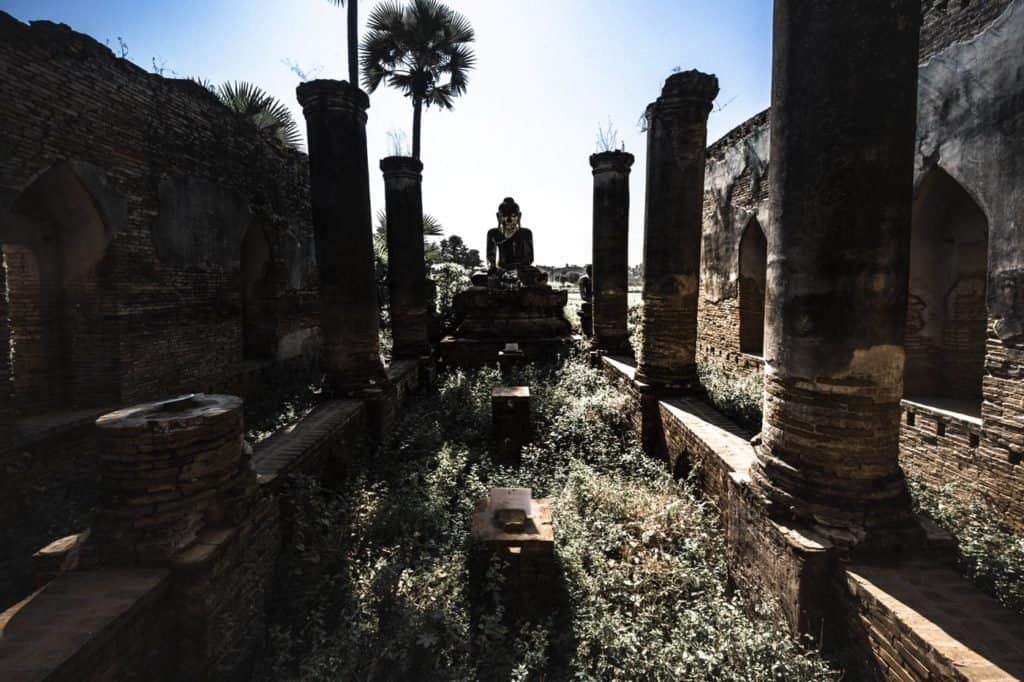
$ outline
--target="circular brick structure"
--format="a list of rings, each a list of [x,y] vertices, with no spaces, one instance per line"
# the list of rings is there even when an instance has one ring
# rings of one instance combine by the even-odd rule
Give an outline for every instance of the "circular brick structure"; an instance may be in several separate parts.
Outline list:
[[[191,394],[168,400],[137,405],[103,415],[96,422],[100,436],[100,461],[103,489],[93,535],[103,561],[118,563],[157,563],[165,561],[191,542],[206,521],[218,522],[222,515],[221,498],[238,479],[242,464],[242,399],[226,395]]]

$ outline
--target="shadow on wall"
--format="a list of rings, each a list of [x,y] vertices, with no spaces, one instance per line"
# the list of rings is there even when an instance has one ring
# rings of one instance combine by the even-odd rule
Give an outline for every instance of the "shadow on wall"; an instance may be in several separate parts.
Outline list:
[[[987,331],[986,288],[987,277],[988,221],[980,208],[960,184],[940,168],[935,168],[924,178],[914,202],[911,243],[906,339],[905,392],[906,396],[953,398],[980,403]]]
[[[88,407],[116,402],[118,389],[116,373],[108,371],[105,363],[116,362],[116,335],[104,327],[104,311],[112,297],[102,289],[98,270],[112,238],[112,230],[82,176],[98,175],[87,166],[76,162],[65,162],[48,169],[17,196],[0,228],[3,289],[3,333],[6,352],[0,353],[0,370],[6,378],[2,400],[8,404],[8,413],[26,415],[74,407]]]

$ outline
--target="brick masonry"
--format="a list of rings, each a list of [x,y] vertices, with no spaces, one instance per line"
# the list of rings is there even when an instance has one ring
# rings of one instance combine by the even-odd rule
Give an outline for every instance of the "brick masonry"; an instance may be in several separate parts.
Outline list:
[[[236,391],[243,357],[242,244],[249,229],[263,229],[269,245],[263,308],[275,333],[274,349],[289,355],[312,352],[317,321],[307,159],[302,153],[279,149],[197,83],[149,74],[88,37],[47,21],[26,25],[0,12],[0,67],[6,78],[0,117],[20,123],[8,134],[0,161],[0,242],[4,248],[12,300],[8,306],[17,352],[14,357],[14,405],[21,415],[59,409],[132,403],[192,391]],[[60,237],[65,251],[53,254],[26,235],[49,230]],[[39,274],[23,285],[11,276],[32,276],[24,251],[33,252]],[[65,362],[43,362],[36,353],[64,356]],[[18,342],[21,333],[34,335],[43,344]],[[76,263],[59,278],[53,272],[61,264]]]
[[[743,592],[755,600],[772,600],[792,632],[811,636],[829,658],[842,665],[848,678],[860,680],[1018,680],[1024,672],[1022,617],[1008,611],[973,586],[941,557],[952,553],[949,537],[926,524],[927,549],[918,557],[899,557],[891,552],[877,563],[866,557],[842,556],[827,540],[795,523],[784,525],[767,517],[762,503],[753,497],[748,470],[755,457],[748,433],[696,396],[654,401],[660,414],[656,422],[644,411],[640,392],[630,391],[630,411],[637,433],[660,440],[671,468],[678,473],[694,470],[705,494],[721,515],[730,577]],[[610,379],[624,389],[633,382],[632,365],[624,360],[605,358],[602,365]]]
[[[1004,104],[1024,97],[1011,72],[1003,73],[998,64],[1019,64],[1022,57],[1020,43],[1007,37],[1019,33],[1024,7],[1008,0],[960,2],[927,1],[922,31],[916,180],[920,183],[938,166],[957,180],[987,217],[990,260],[987,279],[988,325],[979,401],[975,390],[979,368],[970,353],[946,351],[942,368],[931,367],[931,375],[942,374],[944,384],[963,387],[963,395],[950,396],[975,403],[972,408],[944,417],[946,434],[937,435],[934,417],[921,410],[918,426],[907,426],[904,407],[900,462],[909,475],[940,486],[951,483],[995,505],[1008,527],[1024,530],[1024,472],[1019,464],[1024,454],[1024,335],[1018,328],[1024,315],[1024,296],[1015,293],[1024,281],[1010,248],[1020,237],[1010,226],[1024,206],[1018,197],[1021,176],[1012,156],[1021,153],[1024,125]],[[700,294],[698,312],[698,365],[714,364],[739,379],[763,370],[756,355],[741,352],[740,245],[746,226],[755,218],[762,227],[769,224],[767,179],[770,172],[767,110],[738,126],[708,148],[703,216]],[[958,286],[949,302],[952,320],[978,318],[977,286]],[[976,329],[947,324],[943,332],[953,349],[973,350],[980,342]],[[925,353],[919,336],[908,334],[908,359],[923,368]],[[964,96],[966,79],[973,79],[971,107],[948,108]],[[980,164],[977,158],[962,155],[960,149],[985,150],[993,157]],[[980,403],[980,426],[971,422]],[[916,314],[911,301],[909,319]]]

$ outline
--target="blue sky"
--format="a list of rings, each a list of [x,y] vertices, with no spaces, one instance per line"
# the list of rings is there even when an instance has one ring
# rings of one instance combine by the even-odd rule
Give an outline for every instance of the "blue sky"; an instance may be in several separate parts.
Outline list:
[[[477,67],[471,74],[468,90],[451,111],[427,110],[423,119],[424,209],[441,219],[447,234],[460,234],[472,247],[481,248],[500,199],[511,194],[523,208],[523,223],[533,230],[539,264],[589,263],[592,182],[587,156],[594,152],[598,127],[611,121],[625,147],[637,157],[631,179],[630,264],[642,260],[645,139],[637,124],[647,104],[658,96],[662,83],[675,67],[698,69],[718,75],[721,91],[709,121],[709,142],[769,105],[770,77],[771,0],[632,0],[628,2],[605,0],[451,0],[448,4],[468,17],[476,31]],[[199,76],[213,81],[244,80],[256,83],[291,107],[297,120],[303,122],[294,91],[300,79],[284,62],[289,61],[314,76],[345,78],[345,11],[324,0],[287,0],[146,2],[141,0],[0,0],[0,8],[22,20],[45,19],[62,22],[118,49],[118,36],[126,43],[128,58],[146,69],[163,68],[166,75]],[[389,130],[403,130],[411,136],[412,103],[394,91],[381,89],[372,94],[367,132],[373,209],[383,208],[383,184],[376,160],[390,154]],[[374,3],[364,0],[359,10],[363,22]]]

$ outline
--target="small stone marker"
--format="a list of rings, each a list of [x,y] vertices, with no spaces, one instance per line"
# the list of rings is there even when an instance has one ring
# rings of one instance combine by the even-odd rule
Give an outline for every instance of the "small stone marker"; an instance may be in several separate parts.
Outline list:
[[[494,523],[505,532],[520,532],[524,530],[531,511],[531,503],[532,491],[528,488],[495,488],[490,491],[489,506],[493,511]]]
[[[503,349],[498,352],[498,363],[503,377],[507,377],[513,368],[523,363],[525,356],[518,343],[506,343]]]
[[[478,548],[474,570],[477,581],[482,578],[495,554],[504,560],[503,579],[501,587],[509,618],[541,616],[552,605],[550,597],[555,580],[554,541],[551,506],[548,499],[532,499],[532,491],[528,488],[495,488],[490,491],[490,495],[477,503],[472,520],[472,534]]]
[[[516,387],[496,387],[492,389],[492,432],[495,448],[495,454],[498,460],[519,464],[522,446],[529,442],[531,438],[530,407],[530,389],[524,385]]]

